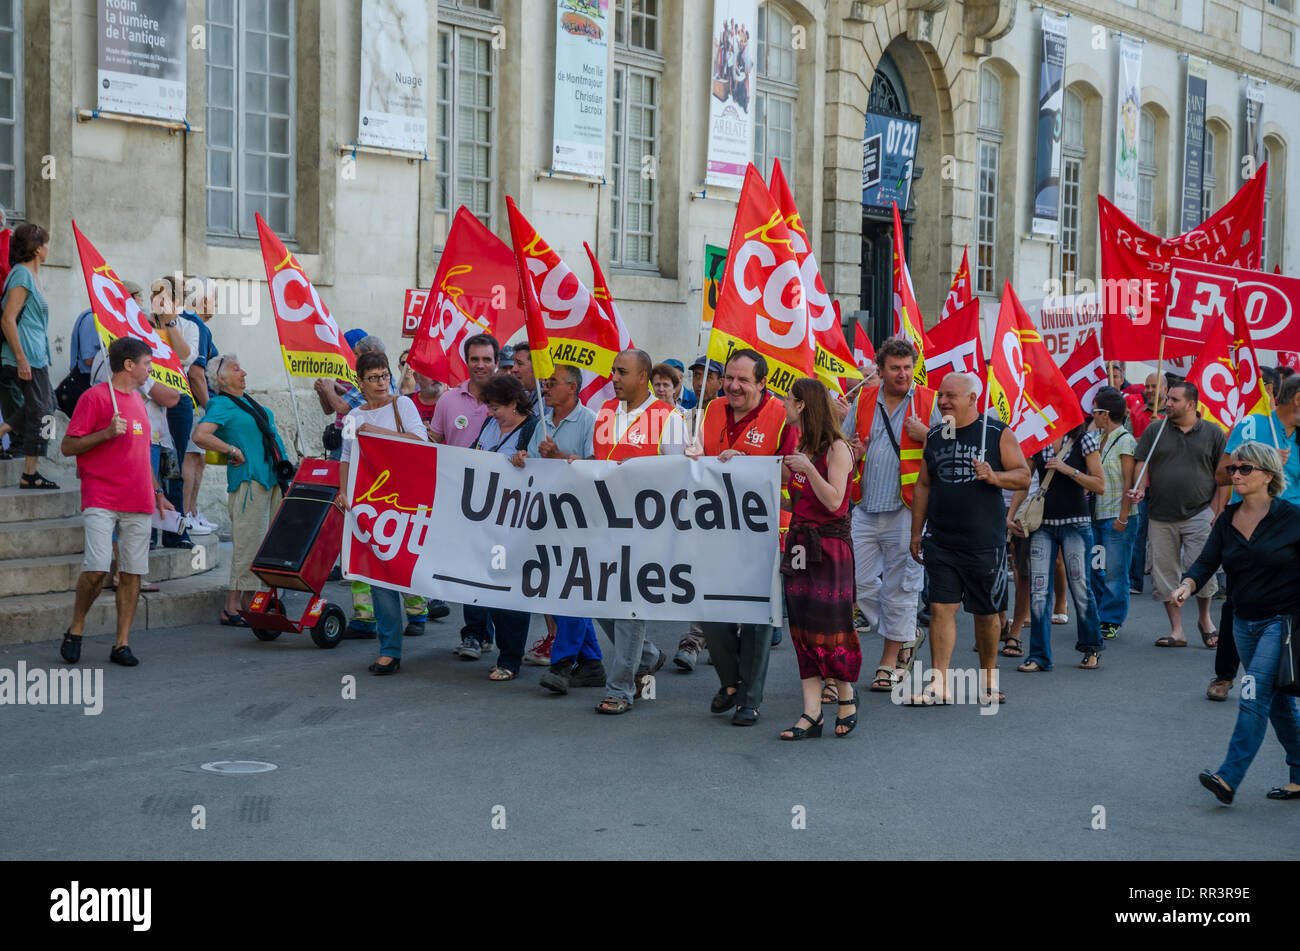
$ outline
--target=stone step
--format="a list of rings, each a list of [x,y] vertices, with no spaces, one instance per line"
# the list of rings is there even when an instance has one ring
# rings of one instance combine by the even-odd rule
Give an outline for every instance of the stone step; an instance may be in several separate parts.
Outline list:
[[[48,556],[81,554],[84,550],[84,533],[80,514],[61,518],[46,519],[0,523],[0,566],[8,559],[30,559]]]
[[[18,595],[33,595],[74,590],[82,568],[82,555],[78,553],[0,561],[0,599]],[[195,549],[168,549],[160,547],[150,552],[150,569],[147,581],[158,582],[187,577],[209,571],[220,566],[223,549],[215,535],[194,537]]]
[[[0,488],[0,523],[8,523],[63,518],[80,514],[80,486],[76,479],[57,479],[52,475],[47,475],[61,486],[59,490],[24,490],[16,487],[17,477],[12,484]]]
[[[55,456],[42,458],[38,465],[38,470],[41,474],[64,487],[76,487],[77,483],[75,464],[75,460],[63,457],[54,449]],[[24,470],[25,457],[19,456],[9,460],[0,460],[0,487],[16,487]]]
[[[131,630],[173,628],[202,623],[215,623],[225,600],[229,576],[230,544],[221,545],[220,561],[224,570],[210,570],[198,575],[160,583],[160,593],[141,594]],[[68,627],[73,613],[75,597],[73,591],[52,594],[24,595],[0,598],[0,645],[59,640]],[[116,610],[113,592],[102,592],[87,616],[85,634],[89,636],[115,632],[116,627]],[[105,662],[107,657],[92,657],[87,652],[81,661]]]

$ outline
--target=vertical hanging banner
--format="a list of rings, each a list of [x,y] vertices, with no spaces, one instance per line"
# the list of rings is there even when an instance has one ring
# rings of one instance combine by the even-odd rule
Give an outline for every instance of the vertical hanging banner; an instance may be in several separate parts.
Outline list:
[[[1245,134],[1244,153],[1253,157],[1252,172],[1263,163],[1262,128],[1262,112],[1264,104],[1264,84],[1247,76],[1245,91]]]
[[[758,0],[714,0],[714,14],[709,105],[709,128],[706,184],[739,189],[744,182],[747,167],[753,156],[755,71],[757,48]]]
[[[712,327],[726,265],[727,248],[706,244],[704,258],[704,274],[702,320],[702,328],[705,332]]]
[[[1031,233],[1056,237],[1059,232],[1059,204],[1063,87],[1068,29],[1068,18],[1044,11],[1042,15],[1035,195]]]
[[[1136,219],[1138,212],[1138,192],[1137,187],[1139,156],[1140,98],[1140,77],[1142,57],[1142,42],[1124,37],[1120,42],[1118,77],[1119,108],[1117,114],[1114,195],[1112,203],[1131,218]]]
[[[184,120],[186,115],[186,0],[98,0],[98,38],[97,105],[99,110],[163,119]]]
[[[1207,87],[1208,61],[1189,55],[1187,65],[1185,112],[1184,158],[1181,211],[1181,232],[1191,231],[1202,222],[1205,211],[1202,207],[1204,174],[1205,114]]]
[[[607,21],[609,0],[557,0],[557,11],[552,170],[600,179],[604,177],[606,161],[605,151],[607,100]]]
[[[428,61],[429,57],[427,5],[422,0],[362,0],[362,17],[358,144],[403,151],[426,152],[428,146],[427,121]]]

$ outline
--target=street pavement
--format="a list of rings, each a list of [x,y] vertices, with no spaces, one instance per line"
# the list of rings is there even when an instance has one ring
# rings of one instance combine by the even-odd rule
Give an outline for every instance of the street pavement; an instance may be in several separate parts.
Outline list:
[[[680,675],[668,664],[656,679],[656,697],[615,718],[592,712],[603,691],[579,688],[560,698],[537,686],[543,668],[525,667],[520,680],[499,684],[486,680],[491,655],[466,663],[450,653],[459,640],[459,610],[407,644],[400,673],[379,679],[365,670],[377,653],[375,641],[346,641],[335,650],[319,650],[305,634],[260,644],[248,631],[210,625],[138,633],[131,641],[142,664],[129,670],[106,663],[112,637],[87,638],[80,667],[104,667],[103,711],[86,717],[78,707],[0,705],[0,859],[1172,859],[1284,859],[1300,851],[1300,803],[1266,801],[1266,789],[1287,780],[1283,752],[1271,731],[1232,808],[1221,808],[1195,777],[1222,760],[1237,712],[1237,687],[1226,704],[1205,699],[1214,654],[1197,644],[1181,650],[1157,649],[1152,641],[1167,631],[1162,608],[1147,597],[1135,598],[1131,617],[1095,672],[1076,669],[1074,625],[1054,627],[1055,671],[1022,675],[1006,657],[999,661],[1008,702],[991,716],[974,706],[908,709],[867,690],[881,642],[866,639],[859,727],[848,739],[834,739],[829,705],[824,737],[791,744],[776,738],[801,712],[795,656],[787,636],[773,654],[760,722],[742,729],[707,711],[718,682],[711,665]],[[61,668],[57,641],[0,648],[0,668]],[[252,776],[203,772],[203,762],[265,760],[279,769]],[[960,614],[955,665],[977,666],[970,617]],[[684,624],[651,624],[654,641],[671,655]],[[342,698],[346,676],[355,676],[356,699]],[[346,605],[346,589],[332,585],[326,593]]]

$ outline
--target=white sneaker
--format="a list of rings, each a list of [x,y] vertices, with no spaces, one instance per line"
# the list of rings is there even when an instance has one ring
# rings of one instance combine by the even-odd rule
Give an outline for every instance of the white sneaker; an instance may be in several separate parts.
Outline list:
[[[200,534],[215,534],[219,528],[207,519],[201,512],[196,510],[195,512],[187,516],[190,529],[195,533]]]

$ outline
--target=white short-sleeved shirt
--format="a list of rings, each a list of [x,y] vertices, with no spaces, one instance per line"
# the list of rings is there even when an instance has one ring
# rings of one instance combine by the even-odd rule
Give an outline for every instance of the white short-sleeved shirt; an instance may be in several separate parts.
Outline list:
[[[403,429],[408,433],[416,435],[420,441],[428,442],[427,429],[410,397],[399,397],[396,402],[373,410],[368,410],[363,407],[354,408],[344,419],[344,432],[354,432],[367,423],[396,433],[397,429],[394,405],[400,415]],[[356,442],[355,435],[352,439],[344,439],[341,455],[341,462],[349,462]],[[355,428],[349,425],[347,420],[353,420]]]
[[[182,362],[183,369],[187,370],[199,358],[200,332],[199,325],[185,318],[177,317],[178,327],[172,328],[172,332],[179,331],[190,351],[189,357]]]

